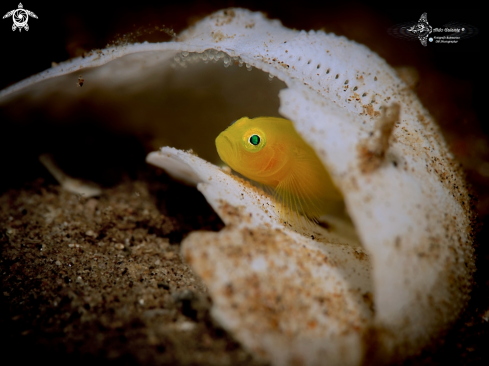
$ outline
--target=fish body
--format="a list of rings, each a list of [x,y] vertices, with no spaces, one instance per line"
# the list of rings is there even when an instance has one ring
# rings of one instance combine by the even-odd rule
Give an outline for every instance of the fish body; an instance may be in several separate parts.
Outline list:
[[[259,117],[252,119],[243,117],[232,124],[216,138],[216,148],[221,159],[234,170],[244,176],[263,185],[273,188],[282,220],[290,221],[297,217],[297,212],[311,221],[316,221],[321,215],[331,213],[343,204],[343,197],[333,183],[329,174],[315,152],[302,138],[296,131],[291,121],[283,118],[271,117]]]

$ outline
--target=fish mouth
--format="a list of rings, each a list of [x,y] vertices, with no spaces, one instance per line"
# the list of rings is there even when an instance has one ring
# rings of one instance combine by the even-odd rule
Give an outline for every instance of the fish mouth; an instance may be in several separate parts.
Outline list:
[[[235,152],[234,145],[232,141],[225,134],[221,133],[216,139],[216,146],[218,154],[223,161],[229,165],[229,161]]]

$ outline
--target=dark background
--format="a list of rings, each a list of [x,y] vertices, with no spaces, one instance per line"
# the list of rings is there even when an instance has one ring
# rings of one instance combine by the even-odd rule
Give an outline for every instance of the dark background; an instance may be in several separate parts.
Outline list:
[[[155,28],[167,27],[178,33],[203,17],[217,10],[228,7],[242,7],[267,13],[270,18],[280,19],[285,26],[298,29],[320,29],[342,35],[366,45],[378,53],[394,66],[411,66],[419,72],[418,96],[438,121],[451,149],[464,168],[475,195],[475,206],[482,224],[489,221],[489,148],[488,140],[489,125],[483,115],[485,76],[482,61],[483,32],[480,9],[436,8],[413,7],[396,9],[367,5],[360,2],[326,2],[318,6],[307,2],[221,1],[136,1],[128,5],[118,2],[89,2],[33,1],[22,1],[24,8],[33,12],[39,17],[29,19],[29,31],[12,31],[12,18],[0,20],[1,66],[0,89],[51,67],[51,62],[60,62],[116,42],[158,42],[171,40],[169,35]],[[489,239],[489,231],[481,224],[478,237],[476,285],[468,309],[446,339],[436,355],[427,354],[422,364],[443,364],[453,358],[459,364],[477,364],[489,359],[486,349],[489,338],[489,326],[481,317],[489,310],[489,251],[486,244]],[[442,27],[451,20],[470,24],[479,29],[479,34],[456,45],[443,45],[429,44],[424,48],[418,40],[408,41],[388,35],[388,29],[397,24],[418,20],[423,12],[428,12],[428,21],[433,28]],[[0,3],[0,16],[17,8],[19,0]],[[5,161],[10,157],[2,156],[0,162],[5,169]],[[404,2],[407,7],[412,3]],[[0,129],[0,135],[6,132]]]
[[[12,31],[12,18],[5,18],[0,23],[0,38],[3,50],[1,60],[3,71],[0,75],[0,89],[50,67],[52,62],[60,62],[98,48],[102,48],[121,39],[137,42],[151,42],[166,41],[171,38],[163,32],[155,31],[156,26],[166,26],[177,33],[199,19],[219,9],[236,6],[267,13],[270,18],[280,19],[285,26],[298,29],[321,29],[343,35],[367,45],[376,51],[394,66],[407,64],[420,68],[428,67],[455,78],[474,88],[481,88],[482,53],[481,49],[482,39],[480,9],[440,8],[415,7],[394,9],[383,6],[366,5],[361,2],[324,2],[319,5],[310,2],[262,1],[195,1],[141,1],[126,3],[98,1],[69,2],[61,1],[23,1],[24,8],[32,11],[39,17],[29,19],[30,31]],[[418,41],[408,41],[390,36],[387,29],[397,24],[418,20],[423,12],[428,12],[428,21],[433,28],[441,27],[450,21],[458,21],[472,25],[479,30],[479,35],[452,45],[430,43],[427,47],[421,47]],[[471,91],[473,106],[480,117],[483,93]],[[2,1],[0,13],[4,14],[18,7],[17,1]],[[485,132],[489,132],[487,126],[483,126]]]
[[[476,84],[478,71],[482,65],[480,9],[467,10],[458,8],[430,8],[422,7],[393,9],[388,7],[367,5],[360,2],[325,2],[314,6],[307,2],[256,1],[140,1],[127,3],[95,1],[72,2],[60,1],[23,1],[24,8],[33,11],[39,18],[29,20],[30,31],[12,32],[12,18],[5,18],[0,23],[0,38],[2,46],[2,65],[5,69],[0,75],[0,88],[51,67],[51,62],[59,62],[97,48],[103,48],[123,35],[131,34],[130,40],[138,42],[166,41],[170,38],[163,33],[154,31],[154,27],[164,25],[178,33],[190,24],[214,11],[228,7],[236,6],[267,13],[270,18],[280,19],[285,26],[300,29],[325,29],[368,44],[393,64],[411,63],[418,58],[445,73]],[[417,41],[410,42],[387,35],[387,29],[396,24],[418,20],[423,11],[428,13],[428,21],[433,28],[442,26],[451,20],[468,23],[479,29],[479,35],[454,45],[437,45],[433,43],[424,49]],[[0,12],[2,15],[18,7],[17,1],[2,1]],[[395,43],[408,52],[384,53],[382,48],[395,47]],[[368,23],[368,31],[361,32]]]

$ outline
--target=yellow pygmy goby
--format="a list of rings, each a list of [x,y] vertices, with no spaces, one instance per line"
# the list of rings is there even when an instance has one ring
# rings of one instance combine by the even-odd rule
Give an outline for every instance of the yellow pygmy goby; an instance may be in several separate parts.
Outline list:
[[[329,174],[315,152],[302,138],[295,130],[292,122],[286,119],[273,117],[259,117],[252,119],[243,117],[232,124],[216,138],[216,148],[221,159],[235,171],[250,179],[269,187],[275,189],[275,197],[280,203],[282,220],[290,221],[300,213],[306,216],[309,220],[316,221],[319,216],[335,211],[342,206],[343,197],[334,185]]]

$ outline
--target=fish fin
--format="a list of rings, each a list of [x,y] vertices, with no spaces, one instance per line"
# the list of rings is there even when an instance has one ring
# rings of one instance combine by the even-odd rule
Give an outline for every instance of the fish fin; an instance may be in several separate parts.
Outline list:
[[[295,173],[290,173],[287,177],[280,182],[275,189],[275,198],[279,205],[278,206],[280,216],[283,221],[293,226],[297,225],[305,230],[317,224],[319,217],[324,213],[322,209],[320,200],[308,197],[305,193],[309,190],[305,178]]]

